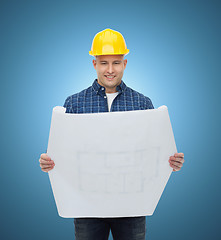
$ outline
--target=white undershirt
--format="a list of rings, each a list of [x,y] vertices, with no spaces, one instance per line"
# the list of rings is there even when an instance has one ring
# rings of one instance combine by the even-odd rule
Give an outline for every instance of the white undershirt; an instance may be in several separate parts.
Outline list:
[[[114,99],[119,93],[120,92],[116,92],[114,93],[106,93],[108,105],[109,112],[110,112],[111,106]]]

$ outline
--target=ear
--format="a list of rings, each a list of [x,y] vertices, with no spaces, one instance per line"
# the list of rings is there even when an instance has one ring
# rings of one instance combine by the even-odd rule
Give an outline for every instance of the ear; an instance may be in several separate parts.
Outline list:
[[[127,63],[127,59],[124,59],[124,70],[126,67]]]
[[[94,67],[96,70],[96,60],[94,58],[92,62]]]

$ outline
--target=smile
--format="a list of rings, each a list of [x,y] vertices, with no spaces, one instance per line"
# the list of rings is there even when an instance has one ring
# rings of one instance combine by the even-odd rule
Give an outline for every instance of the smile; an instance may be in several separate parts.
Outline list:
[[[105,75],[106,78],[111,80],[112,79],[116,76],[113,76]]]

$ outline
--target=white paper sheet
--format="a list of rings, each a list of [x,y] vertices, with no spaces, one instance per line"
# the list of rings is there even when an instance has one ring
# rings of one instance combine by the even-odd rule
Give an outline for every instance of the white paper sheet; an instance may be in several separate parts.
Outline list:
[[[56,106],[53,110],[47,153],[55,163],[54,169],[49,172],[49,176],[59,216],[67,218],[78,217],[118,217],[141,216],[152,215],[155,209],[172,171],[168,161],[170,156],[177,152],[172,129],[167,108],[165,105],[157,109],[117,112],[82,114],[71,114],[65,113],[65,108]]]

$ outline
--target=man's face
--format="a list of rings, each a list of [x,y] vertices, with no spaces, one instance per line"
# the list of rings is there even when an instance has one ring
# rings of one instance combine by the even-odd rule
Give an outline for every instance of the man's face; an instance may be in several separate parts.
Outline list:
[[[101,85],[106,88],[106,93],[112,93],[116,92],[116,88],[121,82],[122,76],[123,78],[124,69],[126,68],[127,60],[126,58],[124,61],[124,56],[122,55],[104,55],[102,56],[96,56],[96,60],[93,60],[93,65],[97,72],[98,82]]]

